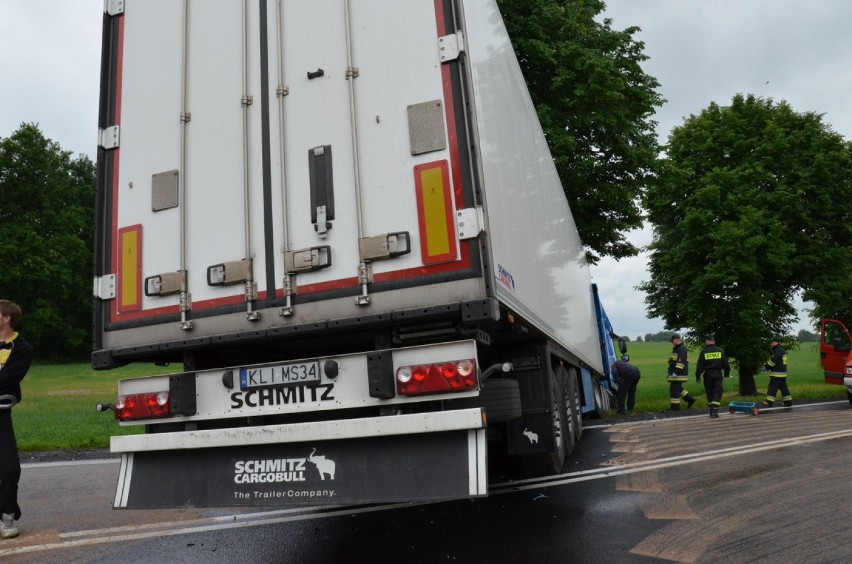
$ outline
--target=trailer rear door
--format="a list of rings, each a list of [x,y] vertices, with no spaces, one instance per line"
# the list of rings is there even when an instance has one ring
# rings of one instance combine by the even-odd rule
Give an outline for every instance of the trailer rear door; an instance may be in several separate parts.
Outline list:
[[[449,301],[482,293],[480,284],[462,283],[460,288],[433,286],[479,276],[469,240],[460,240],[455,213],[475,205],[467,161],[459,63],[447,45],[456,40],[448,2],[430,0],[349,2],[314,0],[310,2],[127,0],[119,12],[106,15],[99,165],[100,198],[96,293],[102,299],[100,347],[111,348],[177,340],[191,327],[193,337],[357,315],[435,304],[437,295]],[[429,292],[402,291],[426,284],[432,284]],[[299,306],[320,301],[330,301],[328,308]]]

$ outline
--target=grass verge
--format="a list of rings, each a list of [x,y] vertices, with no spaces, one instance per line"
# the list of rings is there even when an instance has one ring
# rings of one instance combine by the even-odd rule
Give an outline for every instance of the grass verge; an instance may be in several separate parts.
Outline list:
[[[652,412],[669,409],[669,387],[666,377],[668,359],[672,348],[669,343],[637,342],[627,345],[631,363],[639,368],[642,376],[637,388],[636,412]],[[846,399],[845,387],[826,383],[819,360],[818,346],[814,343],[804,343],[796,350],[788,351],[788,384],[795,403],[797,401],[823,399]],[[730,401],[761,401],[765,398],[769,377],[767,373],[759,373],[755,378],[758,396],[742,396],[739,390],[739,374],[733,369],[732,377],[724,380],[723,406]],[[696,382],[694,378],[699,349],[689,349],[689,379],[684,387],[698,400],[693,409],[707,407],[707,400],[703,385]],[[776,404],[780,405],[780,393],[776,398]],[[766,357],[771,355],[767,346]]]
[[[109,446],[109,436],[142,432],[141,426],[120,427],[111,412],[99,412],[94,408],[98,402],[115,402],[118,380],[122,378],[174,372],[177,368],[148,365],[129,366],[109,371],[94,371],[88,363],[50,364],[34,363],[22,384],[23,401],[12,410],[19,451],[104,448]]]

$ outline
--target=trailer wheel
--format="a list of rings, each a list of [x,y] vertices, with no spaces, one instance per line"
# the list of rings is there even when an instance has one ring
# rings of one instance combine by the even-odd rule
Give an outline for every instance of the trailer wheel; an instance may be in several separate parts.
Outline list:
[[[462,409],[474,407],[484,407],[489,423],[498,423],[520,418],[522,413],[519,385],[517,381],[506,378],[487,379],[483,384],[478,397],[450,400],[447,405],[453,409]]]
[[[559,366],[556,370],[556,374],[562,385],[562,405],[564,417],[562,429],[564,448],[566,457],[572,453],[582,431],[581,425],[578,421],[578,417],[576,384],[572,384],[570,374],[563,366]]]
[[[568,432],[566,422],[563,379],[560,373],[554,373],[552,369],[549,373],[551,388],[550,398],[551,402],[550,412],[551,416],[554,447],[551,452],[526,455],[523,458],[523,466],[526,474],[530,476],[540,476],[560,474],[565,460],[566,454],[566,446],[570,440],[572,451],[574,442],[572,433]]]
[[[598,378],[592,377],[592,386],[595,411],[590,413],[596,418],[600,418],[601,419],[605,417],[610,407],[610,403],[609,394],[604,389]]]
[[[566,413],[565,406],[566,383],[562,374],[551,370],[550,374],[551,384],[551,408],[554,438],[554,448],[550,456],[552,464],[549,469],[554,474],[560,473],[567,453],[566,446],[570,444],[571,450],[573,450],[573,433],[571,432],[569,420]]]
[[[583,429],[582,418],[582,402],[580,392],[579,382],[577,378],[577,373],[575,368],[567,369],[563,365],[558,368],[561,373],[564,384],[566,399],[566,419],[571,422],[571,430],[573,438],[573,442],[579,442],[582,436]],[[565,454],[570,454],[570,450]]]

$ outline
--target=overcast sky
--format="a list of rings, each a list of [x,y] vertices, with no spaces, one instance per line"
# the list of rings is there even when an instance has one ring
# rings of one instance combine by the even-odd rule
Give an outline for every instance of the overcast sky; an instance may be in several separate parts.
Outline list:
[[[848,139],[852,133],[852,31],[852,0],[608,0],[606,13],[617,30],[636,25],[643,30],[636,37],[645,43],[645,70],[661,82],[661,94],[667,101],[656,117],[659,135],[664,142],[672,128],[713,102],[726,106],[737,92],[788,101],[796,112],[813,111],[825,114],[824,121]],[[22,122],[37,122],[45,135],[74,153],[96,157],[98,88],[103,0],[0,0],[0,137],[8,137]],[[664,329],[662,320],[646,318],[644,295],[634,287],[647,278],[646,256],[618,262],[605,260],[591,271],[617,332],[632,337]],[[636,232],[634,242],[642,246],[650,242],[649,232]],[[808,320],[802,319],[795,329],[806,328]]]
[[[638,25],[642,30],[635,37],[645,43],[645,52],[650,58],[644,65],[645,72],[657,78],[662,96],[667,100],[656,116],[659,136],[664,143],[673,127],[682,125],[684,118],[699,113],[712,102],[727,106],[736,93],[751,94],[779,101],[786,100],[796,112],[811,111],[824,114],[823,120],[847,139],[852,138],[852,31],[852,0],[614,0],[606,0],[608,8],[603,16],[611,19],[616,30]],[[616,330],[633,338],[664,329],[662,320],[646,319],[643,293],[635,291],[635,286],[649,277],[646,269],[647,255],[620,262],[605,260],[591,271]],[[635,244],[650,244],[650,232],[636,233]],[[803,313],[795,329],[812,329]]]

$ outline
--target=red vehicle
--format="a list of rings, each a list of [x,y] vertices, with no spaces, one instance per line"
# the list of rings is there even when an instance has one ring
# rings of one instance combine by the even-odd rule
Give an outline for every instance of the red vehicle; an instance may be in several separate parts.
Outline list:
[[[821,363],[824,370],[825,380],[828,383],[843,385],[847,388],[847,396],[852,406],[852,351],[852,335],[842,322],[832,319],[822,319],[821,323],[820,344],[820,351]]]

